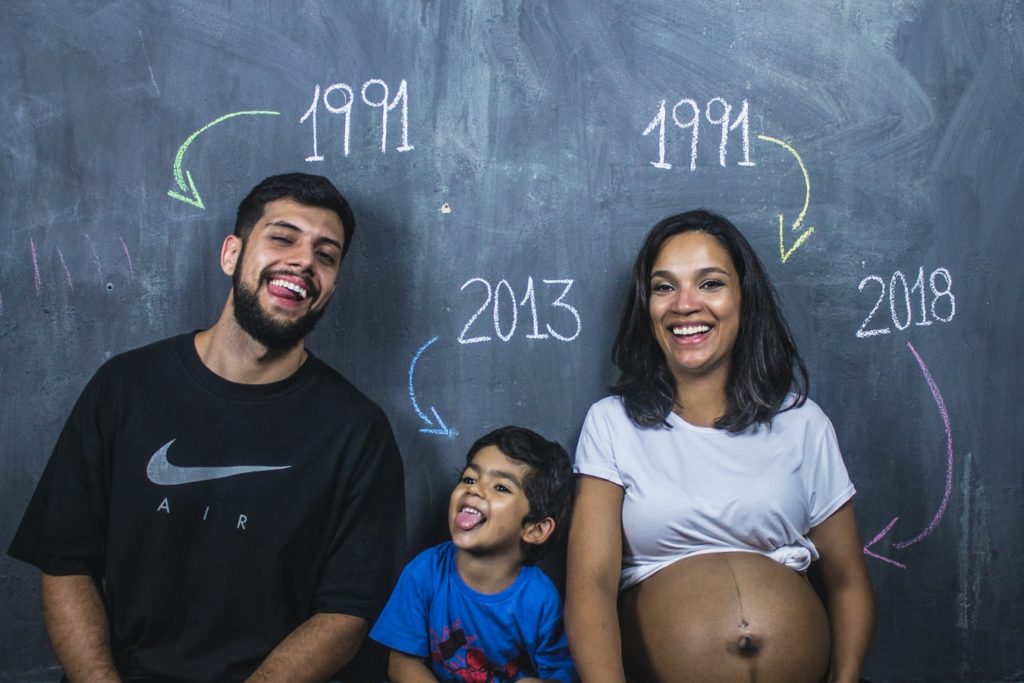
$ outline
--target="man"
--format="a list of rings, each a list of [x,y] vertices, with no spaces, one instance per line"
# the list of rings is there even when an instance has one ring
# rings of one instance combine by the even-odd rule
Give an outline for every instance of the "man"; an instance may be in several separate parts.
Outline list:
[[[310,681],[327,679],[350,660],[387,596],[396,541],[403,539],[403,488],[401,463],[388,421],[379,408],[305,348],[304,338],[325,310],[354,230],[353,212],[336,188],[323,177],[292,174],[266,178],[240,203],[234,233],[223,241],[219,263],[233,283],[220,319],[207,330],[176,337],[114,357],[101,368],[83,391],[60,437],[9,552],[41,569],[44,619],[57,656],[71,681]]]

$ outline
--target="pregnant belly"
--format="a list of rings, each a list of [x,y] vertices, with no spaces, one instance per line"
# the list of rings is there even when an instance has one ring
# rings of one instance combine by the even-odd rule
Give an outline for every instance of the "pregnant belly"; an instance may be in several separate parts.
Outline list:
[[[827,671],[830,652],[829,627],[824,607],[804,576],[759,554],[731,552],[700,555],[678,561],[623,593],[620,600],[624,660],[632,681],[639,683],[740,683],[818,683]]]

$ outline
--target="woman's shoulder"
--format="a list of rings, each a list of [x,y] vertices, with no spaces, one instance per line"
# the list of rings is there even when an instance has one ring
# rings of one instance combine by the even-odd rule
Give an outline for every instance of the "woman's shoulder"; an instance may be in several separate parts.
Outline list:
[[[587,413],[585,424],[591,424],[598,423],[614,427],[624,427],[633,425],[625,408],[622,397],[615,395],[609,395],[592,404]]]
[[[590,406],[583,428],[584,433],[590,432],[611,433],[633,433],[639,428],[631,420],[622,396],[611,395],[603,398]]]
[[[830,422],[828,417],[816,402],[807,396],[801,403],[796,393],[790,393],[783,402],[782,406],[773,419],[773,424],[819,426],[824,425]]]

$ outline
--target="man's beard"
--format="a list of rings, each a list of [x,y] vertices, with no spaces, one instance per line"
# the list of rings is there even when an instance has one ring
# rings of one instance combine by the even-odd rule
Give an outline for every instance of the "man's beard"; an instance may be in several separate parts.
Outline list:
[[[310,333],[325,311],[325,307],[309,311],[301,317],[292,321],[279,321],[270,316],[260,305],[258,297],[258,286],[282,272],[270,273],[261,273],[256,289],[250,289],[241,281],[242,263],[244,252],[243,248],[232,277],[233,293],[233,310],[234,316],[240,327],[256,341],[272,351],[286,351],[294,347]],[[308,287],[309,296],[315,299],[319,297],[319,291],[314,287]]]

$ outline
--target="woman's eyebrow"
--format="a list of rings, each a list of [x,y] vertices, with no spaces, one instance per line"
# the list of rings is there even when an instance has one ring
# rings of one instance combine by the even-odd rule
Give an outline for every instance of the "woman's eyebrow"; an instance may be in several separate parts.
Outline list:
[[[701,276],[713,273],[729,275],[728,270],[718,266],[707,266],[696,271],[697,276]],[[659,270],[651,272],[651,278],[660,277],[671,279],[677,276],[672,271],[666,270]]]

